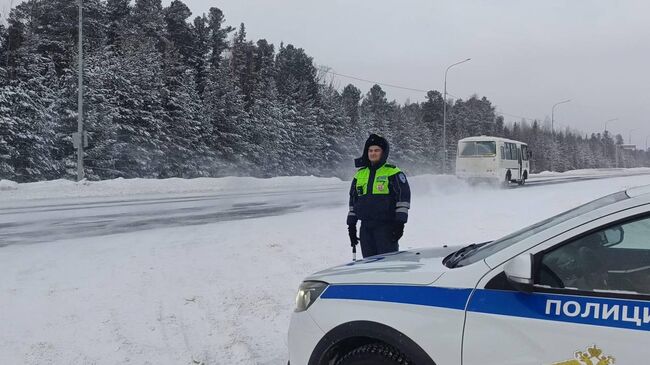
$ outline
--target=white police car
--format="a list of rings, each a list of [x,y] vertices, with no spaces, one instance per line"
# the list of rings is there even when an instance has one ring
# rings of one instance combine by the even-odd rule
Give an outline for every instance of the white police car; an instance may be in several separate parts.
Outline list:
[[[532,364],[597,365],[650,363],[650,185],[604,197],[536,224],[493,242],[472,245],[456,250],[442,248],[401,252],[373,257],[313,274],[301,284],[289,330],[290,365],[411,364],[425,365]]]

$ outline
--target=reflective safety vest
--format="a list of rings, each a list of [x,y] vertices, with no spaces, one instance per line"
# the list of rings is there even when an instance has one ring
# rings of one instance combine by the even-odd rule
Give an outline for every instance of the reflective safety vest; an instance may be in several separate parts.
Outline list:
[[[368,193],[368,186],[372,184],[372,189],[371,194],[389,194],[390,190],[389,181],[389,177],[390,177],[402,171],[400,169],[392,165],[385,164],[375,171],[374,176],[374,180],[369,184],[371,169],[367,167],[358,170],[355,176],[357,193],[360,196]]]
[[[358,170],[355,176],[350,196],[350,211],[348,215],[348,224],[354,224],[358,218],[363,221],[389,222],[396,221],[407,222],[410,197],[410,190],[404,174],[395,165],[385,164],[376,169],[365,167]]]

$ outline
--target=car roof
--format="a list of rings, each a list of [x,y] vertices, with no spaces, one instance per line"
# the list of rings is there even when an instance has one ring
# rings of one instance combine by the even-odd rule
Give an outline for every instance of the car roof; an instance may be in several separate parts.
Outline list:
[[[642,186],[639,186],[627,189],[626,194],[631,198],[643,197],[645,194],[645,197],[650,197],[650,185],[646,185]]]
[[[641,186],[630,188],[624,191],[620,191],[613,194],[620,195],[624,194],[629,198],[618,199],[610,204],[607,204],[585,213],[579,215],[543,230],[540,231],[484,259],[490,267],[495,267],[529,248],[530,242],[540,242],[561,233],[580,226],[591,221],[633,208],[637,207],[644,206],[646,212],[650,212],[650,185]]]

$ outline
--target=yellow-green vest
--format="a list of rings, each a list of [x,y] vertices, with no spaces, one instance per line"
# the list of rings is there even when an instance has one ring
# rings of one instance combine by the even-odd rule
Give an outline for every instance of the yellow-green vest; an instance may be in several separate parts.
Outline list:
[[[358,170],[355,176],[357,192],[359,196],[368,194],[368,186],[371,185],[372,187],[370,194],[379,195],[389,194],[390,190],[389,183],[389,177],[390,177],[402,171],[394,166],[385,164],[376,170],[374,181],[369,184],[369,180],[371,172],[369,166]]]

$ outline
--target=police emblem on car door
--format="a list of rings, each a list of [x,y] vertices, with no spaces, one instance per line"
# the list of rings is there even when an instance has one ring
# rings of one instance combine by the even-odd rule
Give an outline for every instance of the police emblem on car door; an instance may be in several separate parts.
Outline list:
[[[611,356],[604,354],[602,350],[595,345],[593,345],[585,351],[576,351],[574,355],[574,359],[558,362],[551,365],[611,365],[615,364],[615,358]]]

